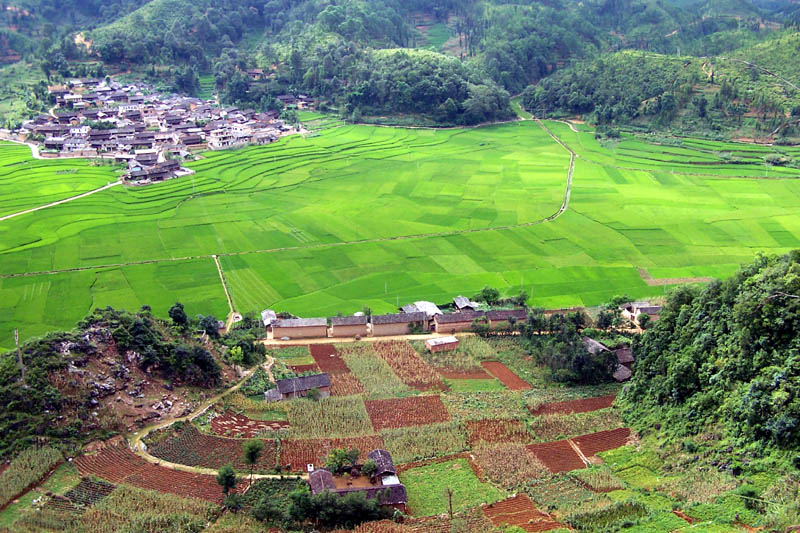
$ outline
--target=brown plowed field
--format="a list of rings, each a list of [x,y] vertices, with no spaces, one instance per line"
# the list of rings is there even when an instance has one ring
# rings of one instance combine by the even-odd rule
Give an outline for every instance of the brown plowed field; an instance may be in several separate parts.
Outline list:
[[[85,455],[75,459],[75,464],[81,476],[94,476],[115,483],[126,483],[140,488],[172,494],[183,497],[198,498],[220,504],[223,500],[223,494],[214,476],[174,470],[152,464],[137,456],[125,444],[107,447],[92,455]],[[240,491],[246,486],[246,482],[241,482],[235,490]]]
[[[338,353],[335,347],[331,344],[313,344],[309,346],[310,353],[319,368],[322,372],[326,372],[332,375],[343,373],[349,373],[350,371],[344,361]]]
[[[567,401],[547,403],[541,405],[534,409],[531,409],[531,413],[535,416],[547,414],[568,414],[589,412],[606,408],[611,407],[617,395],[608,395],[604,396]]]
[[[153,456],[168,462],[190,466],[217,469],[227,464],[232,464],[235,469],[248,472],[249,467],[243,460],[243,448],[244,439],[239,439],[222,437],[201,433],[193,426],[189,425],[181,431],[174,433],[162,441],[149,447],[148,451]],[[264,446],[255,469],[262,471],[271,471],[277,465],[277,442],[273,439],[260,439]]]
[[[450,415],[438,395],[381,400],[366,401],[365,406],[376,432],[382,429],[424,425],[449,421]]]
[[[475,369],[477,370],[464,371],[444,368],[440,368],[436,371],[443,377],[449,379],[490,379],[493,377],[483,370]]]
[[[251,419],[245,416],[227,411],[221,415],[213,418],[210,423],[211,431],[216,434],[222,436],[246,438],[251,438],[256,436],[259,432],[270,430],[278,430],[289,427],[288,421],[264,421]]]
[[[497,527],[516,526],[527,532],[539,532],[568,527],[551,518],[548,514],[537,509],[527,495],[523,494],[483,507],[483,511],[487,518]]]
[[[480,442],[493,443],[504,443],[508,444],[515,443],[525,444],[529,443],[532,439],[523,422],[516,420],[488,419],[490,420],[470,421],[466,423],[466,426],[470,447]]]
[[[553,473],[564,472],[584,468],[586,465],[567,440],[558,441],[536,444],[527,446],[528,451],[531,453]]]
[[[602,431],[574,438],[572,440],[587,458],[601,452],[618,448],[626,444],[630,438],[631,432],[629,428],[619,428],[617,429]]]
[[[314,372],[320,372],[319,366],[315,363],[316,364],[298,365],[289,365],[290,369],[297,373]]]
[[[290,471],[306,471],[306,464],[323,465],[331,451],[338,448],[350,449],[355,448],[361,452],[361,461],[365,460],[368,453],[374,449],[384,449],[384,442],[382,437],[378,435],[369,436],[326,439],[289,439],[281,441],[280,466],[290,465]]]
[[[531,385],[520,378],[505,366],[503,363],[495,361],[485,361],[481,363],[488,372],[498,379],[510,390],[528,390],[532,388]]]

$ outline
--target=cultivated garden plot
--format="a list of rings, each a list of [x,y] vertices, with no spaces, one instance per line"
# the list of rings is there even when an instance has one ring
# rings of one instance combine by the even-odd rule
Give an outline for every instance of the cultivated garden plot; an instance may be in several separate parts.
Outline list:
[[[419,426],[450,421],[450,415],[441,400],[439,396],[418,396],[414,397],[380,400],[374,400],[365,402],[367,412],[376,431],[391,428],[400,428],[408,426]]]
[[[323,465],[331,451],[341,448],[348,449],[357,449],[361,452],[360,461],[366,460],[366,454],[375,449],[384,449],[384,441],[380,435],[367,435],[359,437],[328,438],[310,439],[289,439],[281,441],[280,456],[280,466],[293,471],[300,471],[305,472],[308,464],[313,464],[317,466]]]
[[[524,421],[511,419],[492,419],[490,420],[469,421],[465,423],[469,437],[470,446],[475,447],[484,444],[496,444],[501,443],[505,444],[520,443],[526,444],[533,440]]]
[[[285,421],[275,421],[255,420],[240,414],[227,411],[222,414],[213,418],[210,422],[210,428],[212,432],[220,436],[244,438],[252,438],[265,431],[277,431],[283,429],[288,428],[289,423]]]
[[[615,394],[604,396],[559,402],[545,403],[531,409],[531,413],[535,416],[549,414],[571,414],[588,412],[611,407],[616,398]]]
[[[339,349],[343,355],[343,359],[355,378],[362,384],[366,392],[366,397],[372,399],[379,399],[408,396],[417,393],[401,380],[386,361],[375,353],[374,347],[370,344],[359,344],[343,345]]]
[[[538,510],[527,495],[522,494],[483,507],[483,511],[495,526],[500,527],[516,526],[527,532],[540,532],[567,527],[556,521],[548,514]]]
[[[530,384],[524,381],[511,371],[502,363],[495,361],[486,361],[481,364],[487,371],[501,381],[508,389],[513,391],[528,390],[532,388]]]
[[[433,457],[447,456],[467,450],[468,445],[466,432],[461,424],[453,421],[443,423],[381,430],[380,434],[384,440],[386,448],[390,453],[397,465]]]
[[[318,438],[345,437],[359,435],[367,435],[373,433],[373,425],[362,398],[357,395],[347,397],[331,397],[323,399],[318,402],[312,402],[302,399],[293,400],[287,403],[288,418],[290,425],[289,433],[292,438]]]
[[[330,344],[313,344],[308,347],[313,361],[319,368],[321,372],[325,372],[333,375],[350,372],[350,370],[334,345]]]
[[[374,343],[374,351],[387,362],[395,373],[406,385],[420,391],[435,390],[443,390],[444,386],[439,376],[417,353],[406,341],[391,341]]]
[[[602,410],[570,415],[561,415],[553,414],[543,415],[533,418],[529,424],[530,431],[535,437],[536,441],[543,442],[573,437],[604,430],[622,428],[624,424],[617,413],[610,409],[602,409]]]

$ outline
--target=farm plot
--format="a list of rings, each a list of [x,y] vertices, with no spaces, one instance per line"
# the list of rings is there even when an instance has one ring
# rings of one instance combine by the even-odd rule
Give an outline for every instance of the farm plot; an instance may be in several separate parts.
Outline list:
[[[382,399],[394,397],[402,397],[411,395],[415,392],[397,376],[387,362],[376,354],[371,344],[353,344],[341,346],[341,350],[344,360],[354,376],[364,387],[367,397],[373,399]]]
[[[503,498],[504,494],[491,485],[480,481],[466,459],[456,459],[451,461],[441,462],[410,469],[400,474],[401,481],[405,484],[408,495],[410,512],[417,516],[424,516],[444,513],[448,511],[448,498],[445,494],[445,489],[451,489],[453,493],[452,498],[453,510],[458,511],[485,503],[493,503]]]
[[[316,365],[316,360],[312,358],[309,346],[281,346],[279,347],[271,347],[267,349],[267,356],[273,357],[275,360],[280,361],[288,366],[301,366]]]
[[[488,444],[511,444],[515,443],[528,444],[532,438],[524,422],[520,420],[508,419],[486,419],[488,420],[470,421],[465,423],[469,439],[470,446],[473,447]]]
[[[397,376],[407,385],[420,391],[437,390],[443,390],[444,386],[439,376],[417,353],[406,341],[392,341],[390,342],[375,342],[374,347],[375,352],[387,362]]]
[[[351,449],[358,449],[361,453],[360,460],[365,460],[368,453],[373,450],[385,448],[383,438],[379,435],[369,435],[360,437],[305,439],[287,439],[281,441],[280,456],[280,463],[282,467],[288,466],[290,471],[305,471],[308,464],[320,465],[324,464],[329,454],[332,450],[340,448]]]
[[[250,467],[243,462],[243,446],[244,440],[214,436],[201,433],[192,425],[187,425],[184,429],[170,435],[166,438],[148,448],[150,454],[160,459],[173,463],[206,468],[217,469],[227,464],[232,464],[236,470],[248,471]],[[264,472],[273,470],[277,463],[277,441],[269,439],[261,439],[264,446],[258,462],[255,467],[257,471]]]
[[[490,377],[489,379],[445,379],[445,383],[449,391],[453,393],[464,393],[489,392],[505,390],[505,388],[499,380]]]
[[[218,435],[222,436],[244,438],[252,438],[265,431],[276,431],[290,427],[287,421],[273,421],[255,420],[243,415],[227,411],[226,412],[211,419],[210,426],[212,432]]]
[[[137,456],[125,445],[107,446],[95,454],[78,457],[74,462],[82,476],[94,476],[118,484],[125,483],[141,488],[186,497],[196,498],[221,504],[224,496],[213,476],[180,471],[154,465]],[[241,483],[235,490],[239,491],[244,487]]]
[[[524,419],[528,414],[524,406],[524,398],[520,392],[506,391],[499,392],[487,392],[455,394],[448,394],[441,397],[451,415],[456,419],[462,421],[492,419]]]
[[[548,441],[574,437],[595,432],[623,427],[624,423],[616,412],[610,409],[568,415],[544,415],[534,418],[530,424],[530,429],[538,441]]]
[[[366,391],[364,387],[358,379],[350,373],[341,373],[331,375],[331,396],[345,396],[364,394]]]
[[[434,457],[446,456],[461,452],[467,449],[468,445],[466,435],[462,426],[455,422],[448,422],[431,425],[386,429],[380,431],[386,446],[396,464],[402,464]]]
[[[631,435],[631,430],[628,428],[620,428],[611,430],[602,431],[574,438],[572,440],[586,457],[594,456],[598,453],[621,447],[629,442]]]
[[[532,533],[552,530],[567,527],[556,521],[549,515],[537,509],[527,495],[523,494],[482,507],[484,513],[496,527],[506,527],[513,526]]]
[[[472,452],[477,463],[488,479],[498,486],[510,491],[516,491],[524,487],[533,480],[550,478],[550,471],[522,445],[496,445],[498,446],[480,448]]]
[[[420,396],[415,397],[369,401],[365,402],[367,412],[376,431],[392,428],[400,428],[408,426],[419,426],[450,421],[450,415],[441,400],[439,396]]]
[[[545,403],[531,409],[531,413],[535,416],[547,414],[571,414],[588,412],[611,407],[616,398],[616,394],[612,394],[603,396],[558,402]]]
[[[585,468],[585,464],[581,458],[573,448],[568,440],[555,441],[537,444],[527,446],[527,450],[553,473],[565,472]]]
[[[486,361],[481,363],[484,368],[491,374],[501,381],[509,390],[531,390],[531,385],[520,378],[506,367],[503,363],[495,361]]]
[[[290,427],[289,431],[292,438],[311,438],[344,437],[358,435],[367,435],[373,433],[373,426],[361,396],[348,396],[346,397],[329,397],[316,402],[304,399],[298,399],[287,402],[288,416]]]
[[[344,373],[349,373],[350,371],[344,360],[337,351],[336,347],[331,344],[313,344],[308,347],[312,358],[321,371],[334,375]]]

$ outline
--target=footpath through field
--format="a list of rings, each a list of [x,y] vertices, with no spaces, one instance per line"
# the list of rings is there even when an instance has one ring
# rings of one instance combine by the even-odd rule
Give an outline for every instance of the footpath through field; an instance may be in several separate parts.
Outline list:
[[[0,217],[0,222],[19,216],[67,203],[78,199],[83,198],[108,189],[115,186],[122,184],[122,181],[116,181],[99,188],[78,195],[40,206]]]

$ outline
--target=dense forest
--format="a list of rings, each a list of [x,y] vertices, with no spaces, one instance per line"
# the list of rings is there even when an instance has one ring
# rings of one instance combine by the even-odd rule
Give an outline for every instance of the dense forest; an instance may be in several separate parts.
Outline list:
[[[109,2],[17,0],[0,14],[0,42],[7,62],[21,59],[40,71],[47,82],[127,71],[177,91],[198,93],[201,79],[211,80],[222,101],[262,109],[279,107],[274,98],[284,93],[307,94],[318,100],[321,106],[357,120],[390,115],[409,115],[428,123],[465,124],[509,118],[508,96],[526,91],[526,107],[535,113],[586,115],[591,121],[663,128],[679,124],[695,131],[715,131],[740,127],[741,104],[734,95],[714,108],[708,95],[709,119],[693,105],[703,105],[696,82],[703,77],[699,60],[675,82],[681,60],[675,56],[641,62],[636,54],[614,54],[622,50],[698,57],[732,53],[771,39],[784,23],[792,24],[793,4],[779,0],[766,0],[757,4],[740,0],[710,0],[699,3],[658,0],[596,0],[589,2],[558,0],[536,3],[489,0],[351,0],[333,3],[321,0],[117,0]],[[23,98],[31,111],[46,109],[46,103],[30,91],[37,87],[11,70],[0,75],[5,81],[28,84],[26,88],[3,96]],[[793,95],[776,95],[771,87],[768,97],[776,101],[772,115],[755,119],[763,132],[776,130],[775,116]],[[244,74],[249,69],[262,69],[264,79],[254,80]]]
[[[678,438],[722,431],[718,440],[721,446],[732,444],[759,457],[774,451],[787,453],[795,468],[800,467],[800,296],[800,250],[780,257],[761,256],[725,281],[715,281],[703,287],[684,286],[673,291],[662,308],[660,318],[633,346],[637,361],[633,380],[624,390],[620,401],[628,421],[644,433],[665,432]]]

